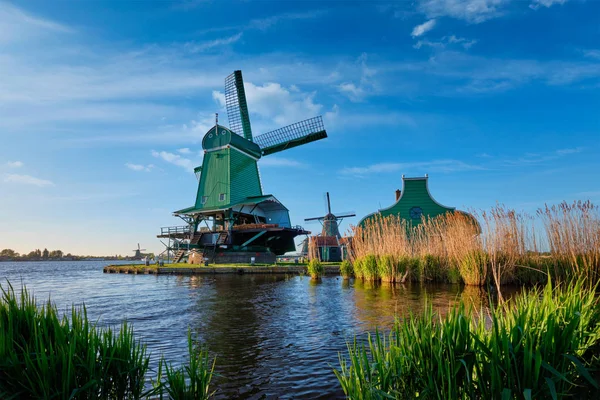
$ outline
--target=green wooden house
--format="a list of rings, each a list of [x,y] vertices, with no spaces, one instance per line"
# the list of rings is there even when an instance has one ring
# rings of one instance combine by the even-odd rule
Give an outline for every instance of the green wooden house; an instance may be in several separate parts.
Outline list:
[[[403,185],[402,190],[396,190],[396,202],[389,207],[368,215],[363,218],[359,223],[360,226],[366,221],[377,216],[385,217],[392,216],[398,216],[406,220],[413,226],[420,224],[423,217],[428,218],[432,218],[448,212],[453,212],[457,211],[469,216],[476,222],[476,220],[471,214],[458,210],[454,207],[445,206],[436,201],[430,193],[428,185],[428,174],[423,177],[407,178],[403,175],[402,178]]]

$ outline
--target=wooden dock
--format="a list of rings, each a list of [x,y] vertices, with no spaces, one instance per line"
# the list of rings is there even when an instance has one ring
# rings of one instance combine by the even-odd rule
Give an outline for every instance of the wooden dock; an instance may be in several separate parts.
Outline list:
[[[138,274],[169,275],[210,275],[233,274],[297,274],[295,275],[307,274],[307,265],[259,266],[244,265],[236,266],[201,266],[193,265],[182,267],[176,266],[172,267],[168,266],[160,267],[155,266],[133,265],[110,265],[103,268],[103,273]],[[340,270],[339,265],[324,265],[325,275],[340,275]]]

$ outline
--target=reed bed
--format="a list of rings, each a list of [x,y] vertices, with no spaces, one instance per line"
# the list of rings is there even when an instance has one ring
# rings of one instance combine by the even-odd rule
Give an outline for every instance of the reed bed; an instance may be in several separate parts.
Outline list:
[[[311,278],[317,280],[315,279],[320,279],[324,273],[324,267],[320,260],[318,258],[314,258],[309,261],[307,268],[307,271]]]
[[[367,337],[366,343],[361,344],[356,338],[348,346],[348,357],[340,356],[340,368],[334,371],[345,394],[351,399],[381,399],[385,398],[406,399],[554,399],[578,396],[582,398],[598,398],[600,381],[600,306],[595,287],[590,287],[583,279],[574,283],[553,288],[550,282],[541,290],[535,289],[525,292],[508,302],[500,303],[486,315],[478,314],[461,301],[442,318],[434,313],[431,303],[419,317],[413,315],[403,321],[397,320],[393,329],[387,336],[379,332]]]
[[[148,373],[150,359],[145,345],[135,339],[132,328],[124,322],[117,331],[107,328],[101,329],[90,323],[84,306],[79,308],[73,306],[69,315],[60,316],[55,305],[49,301],[40,307],[24,286],[20,294],[16,294],[9,282],[7,288],[0,286],[2,294],[0,301],[0,399],[135,399],[163,397],[174,399],[204,399],[209,397],[209,387],[213,371],[206,352],[193,350],[191,336],[188,336],[190,365],[180,368],[168,367],[163,357],[160,361],[159,379],[150,388],[145,377]],[[166,374],[161,374],[164,366]]]
[[[462,282],[468,285],[494,285],[500,293],[500,286],[512,282],[527,283],[544,283],[549,275],[555,279],[589,278],[587,282],[594,282],[600,278],[600,209],[589,202],[565,203],[541,208],[533,215],[518,212],[499,204],[489,210],[467,214],[459,212],[446,213],[434,218],[424,218],[416,225],[396,216],[382,217],[378,215],[364,222],[361,226],[352,228],[352,245],[349,253],[356,278],[378,281],[401,282],[408,280],[420,282]]]

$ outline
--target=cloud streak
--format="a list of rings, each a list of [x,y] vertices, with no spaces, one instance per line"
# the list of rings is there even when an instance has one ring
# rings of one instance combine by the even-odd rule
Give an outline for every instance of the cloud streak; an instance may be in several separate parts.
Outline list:
[[[431,20],[425,22],[425,23],[415,26],[412,31],[411,35],[414,37],[418,37],[423,35],[434,28],[436,24],[436,20],[435,19],[431,19]]]
[[[26,185],[41,187],[54,186],[53,181],[37,178],[30,175],[5,173],[3,176],[3,181],[6,183],[12,183]]]

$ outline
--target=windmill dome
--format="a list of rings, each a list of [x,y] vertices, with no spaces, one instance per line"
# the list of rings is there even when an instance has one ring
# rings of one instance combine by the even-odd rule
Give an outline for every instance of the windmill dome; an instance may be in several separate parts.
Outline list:
[[[205,135],[202,141],[202,146],[205,152],[231,147],[243,152],[257,159],[262,156],[262,152],[260,148],[257,144],[246,139],[227,128],[220,125],[216,125],[209,130]]]

